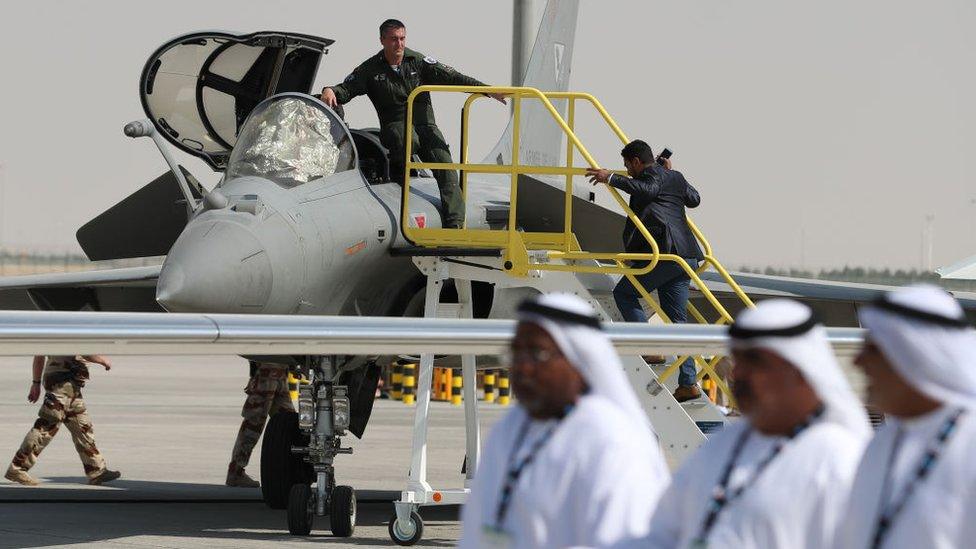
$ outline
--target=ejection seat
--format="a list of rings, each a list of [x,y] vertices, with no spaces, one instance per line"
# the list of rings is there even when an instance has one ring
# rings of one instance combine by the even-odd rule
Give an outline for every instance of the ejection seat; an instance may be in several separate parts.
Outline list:
[[[365,129],[350,129],[358,154],[360,170],[370,185],[391,182],[390,174],[389,151],[380,141],[378,129],[372,128]]]

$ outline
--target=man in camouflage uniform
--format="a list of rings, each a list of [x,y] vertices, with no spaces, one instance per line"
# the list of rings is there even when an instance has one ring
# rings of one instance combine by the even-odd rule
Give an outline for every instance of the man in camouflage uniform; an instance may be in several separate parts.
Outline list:
[[[233,449],[226,480],[227,486],[246,487],[258,487],[259,483],[247,475],[245,470],[253,450],[263,431],[268,416],[283,410],[290,412],[295,411],[289,391],[287,366],[278,364],[250,362],[251,376],[245,390],[247,396],[242,411],[243,421]]]
[[[39,455],[58,431],[62,424],[69,430],[75,447],[81,459],[89,484],[100,484],[120,478],[120,472],[106,469],[105,461],[95,445],[92,425],[80,390],[90,378],[86,363],[99,363],[108,371],[112,366],[105,357],[95,355],[85,356],[55,356],[49,357],[35,356],[32,368],[33,377],[28,399],[32,403],[38,401],[42,379],[46,393],[35,424],[25,437],[5,475],[6,479],[31,487],[40,483],[27,472],[36,462]]]
[[[381,143],[389,150],[392,177],[399,182],[404,172],[406,101],[412,90],[422,85],[484,86],[482,82],[463,74],[433,58],[405,47],[405,25],[398,20],[388,19],[380,25],[380,39],[383,49],[362,63],[339,85],[323,88],[321,100],[331,107],[346,103],[355,97],[366,94],[373,104],[379,118]],[[423,93],[414,100],[412,151],[426,162],[452,163],[449,147],[436,124],[429,94]],[[457,174],[454,170],[436,170],[435,174],[441,197],[442,226],[446,228],[458,228],[462,226],[465,208]],[[505,100],[500,93],[490,95],[504,104]]]

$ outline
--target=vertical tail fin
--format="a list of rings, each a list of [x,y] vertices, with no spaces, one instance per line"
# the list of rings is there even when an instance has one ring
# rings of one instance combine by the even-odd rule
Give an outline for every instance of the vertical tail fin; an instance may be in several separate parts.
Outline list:
[[[579,8],[579,0],[548,0],[527,67],[523,85],[546,91],[567,91],[569,82]],[[557,165],[564,150],[562,132],[542,105],[538,101],[528,100],[522,104],[519,156],[523,163],[537,165]],[[499,141],[485,159],[484,163],[508,164],[511,160],[513,126],[511,120]],[[557,110],[565,117],[565,101],[552,102]]]

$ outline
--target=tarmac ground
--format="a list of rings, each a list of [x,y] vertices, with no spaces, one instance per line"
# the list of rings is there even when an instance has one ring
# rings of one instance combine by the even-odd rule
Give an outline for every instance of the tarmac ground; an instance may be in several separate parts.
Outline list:
[[[260,499],[260,489],[229,488],[223,485],[229,456],[241,419],[248,363],[238,357],[115,357],[111,372],[95,366],[83,394],[93,423],[97,443],[110,468],[122,471],[122,479],[104,486],[88,486],[67,429],[60,430],[30,473],[44,481],[40,487],[25,487],[0,479],[0,547],[262,547],[272,543],[295,547],[324,542],[336,547],[391,546],[386,526],[409,469],[413,409],[395,401],[377,400],[363,440],[349,436],[344,441],[354,448],[354,455],[337,457],[337,482],[355,487],[359,501],[356,532],[352,538],[332,538],[327,517],[317,517],[310,537],[295,537],[288,535],[285,512],[267,508]],[[30,379],[30,357],[0,358],[0,456],[4,472],[27,430],[33,425],[39,404],[27,403]],[[435,488],[455,488],[464,485],[460,471],[464,456],[463,408],[437,402],[431,405],[428,479]],[[417,546],[454,546],[460,534],[457,506],[423,508],[424,538]],[[483,436],[506,408],[481,402],[479,407]],[[259,476],[260,442],[247,469],[253,478]]]

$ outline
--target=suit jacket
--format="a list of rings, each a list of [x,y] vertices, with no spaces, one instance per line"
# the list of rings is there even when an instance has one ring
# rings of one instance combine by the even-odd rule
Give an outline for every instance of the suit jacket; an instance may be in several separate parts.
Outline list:
[[[636,179],[614,174],[609,181],[610,185],[630,195],[629,205],[657,242],[661,253],[671,253],[687,258],[703,259],[703,254],[686,221],[685,207],[694,208],[700,204],[700,196],[696,189],[688,183],[680,172],[666,169],[658,165],[648,166]],[[628,218],[625,225],[623,236],[625,250],[629,252],[651,252],[650,245]]]

